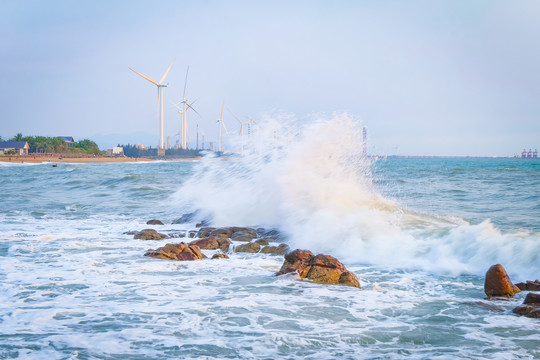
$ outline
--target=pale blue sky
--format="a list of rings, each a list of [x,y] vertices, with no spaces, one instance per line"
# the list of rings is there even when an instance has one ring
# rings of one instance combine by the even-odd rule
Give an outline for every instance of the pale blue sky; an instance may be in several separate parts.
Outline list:
[[[53,1],[1,0],[0,5],[0,136],[7,138],[20,131],[26,135],[68,136],[101,139],[100,134],[132,134],[117,137],[119,142],[131,141],[157,145],[159,128],[156,117],[156,88],[128,70],[128,66],[159,81],[172,59],[177,58],[167,79],[170,85],[165,91],[165,136],[178,133],[179,118],[170,102],[180,100],[186,68],[190,66],[188,97],[197,100],[197,109],[203,117],[190,116],[190,143],[194,145],[194,121],[198,121],[208,141],[217,139],[216,119],[223,99],[238,116],[258,117],[264,114],[291,113],[307,122],[317,114],[346,113],[364,123],[369,129],[370,151],[374,153],[412,155],[511,155],[540,145],[540,1],[151,1]],[[237,122],[226,112],[225,119],[230,128],[237,129]]]

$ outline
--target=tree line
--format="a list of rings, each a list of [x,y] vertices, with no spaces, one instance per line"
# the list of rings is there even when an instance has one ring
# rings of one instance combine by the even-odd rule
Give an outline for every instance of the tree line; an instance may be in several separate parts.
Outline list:
[[[25,141],[28,142],[30,153],[66,153],[71,152],[78,153],[97,154],[101,152],[97,144],[89,139],[84,139],[73,143],[71,147],[62,139],[58,137],[30,136],[24,136],[20,133],[10,139],[4,140],[0,137],[0,141]]]
[[[119,143],[118,147],[123,147],[124,151],[124,155],[128,157],[138,158],[145,157],[157,157],[157,148],[150,147],[143,149],[134,145],[129,144],[125,145],[120,145]],[[166,149],[165,154],[166,157],[189,158],[200,156],[201,150],[189,149]]]

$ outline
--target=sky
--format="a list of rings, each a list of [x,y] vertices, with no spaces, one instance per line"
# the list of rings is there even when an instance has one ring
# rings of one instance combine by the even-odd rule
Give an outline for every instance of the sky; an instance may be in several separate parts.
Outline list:
[[[126,142],[158,146],[157,87],[127,69],[132,68],[159,81],[174,58],[164,91],[165,138],[170,135],[172,145],[178,138],[180,116],[172,104],[181,101],[187,67],[189,71],[186,95],[200,114],[188,113],[190,145],[195,146],[196,123],[207,141],[217,141],[217,120],[224,100],[226,108],[224,119],[231,131],[238,131],[239,125],[232,114],[243,120],[288,115],[303,123],[344,113],[368,128],[369,153],[389,155],[512,156],[525,149],[540,147],[540,1],[457,0],[453,1],[361,1],[208,1],[0,0],[0,135],[4,140],[15,135],[72,136],[77,140],[90,138],[103,148]]]

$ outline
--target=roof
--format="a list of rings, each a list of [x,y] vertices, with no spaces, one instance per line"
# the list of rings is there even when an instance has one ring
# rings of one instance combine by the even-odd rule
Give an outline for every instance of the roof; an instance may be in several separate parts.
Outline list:
[[[67,136],[59,136],[57,137],[67,142],[74,142],[74,141],[73,137]]]
[[[26,141],[8,141],[4,142],[0,142],[0,148],[7,149],[22,149],[26,147],[27,143]]]

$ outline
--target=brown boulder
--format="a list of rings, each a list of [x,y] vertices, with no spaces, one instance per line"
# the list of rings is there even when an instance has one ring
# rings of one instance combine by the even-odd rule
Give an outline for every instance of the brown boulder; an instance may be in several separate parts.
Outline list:
[[[534,280],[536,281],[526,281],[524,284],[523,282],[515,284],[521,291],[540,291],[540,281],[538,280]]]
[[[524,300],[523,304],[517,307],[512,310],[515,314],[525,316],[531,318],[540,318],[540,294],[536,293],[528,293]]]
[[[229,256],[225,254],[219,253],[212,255],[212,259],[221,259],[221,258],[225,259],[229,259]]]
[[[235,232],[230,236],[231,240],[236,241],[250,242],[252,240],[257,238],[257,235],[255,231],[256,230],[250,229],[254,231],[243,230]]]
[[[266,246],[262,248],[260,252],[263,253],[281,255],[288,253],[290,249],[289,249],[288,245],[284,244],[280,244],[279,246]],[[259,243],[258,241],[255,242]]]
[[[285,255],[285,260],[280,271],[275,275],[280,275],[292,272],[297,272],[301,278],[306,278],[316,282],[330,284],[341,284],[360,288],[360,284],[354,273],[348,271],[343,264],[333,257],[329,255],[318,254],[316,257],[310,251],[304,250],[296,250]]]
[[[259,239],[255,241],[257,243],[264,246],[269,245],[269,241],[266,239]]]
[[[235,247],[234,250],[236,252],[257,253],[260,249],[261,248],[260,244],[253,242],[254,243],[249,243],[240,245]]]
[[[148,221],[147,220],[146,224],[153,225],[163,225],[165,224],[161,221],[156,219],[153,219]]]
[[[195,245],[199,246],[200,249],[214,250],[219,248],[219,243],[216,238],[212,237],[209,237],[198,240],[197,240],[190,242],[190,245]]]
[[[280,270],[276,275],[280,275],[293,272],[298,272],[301,278],[305,278],[310,269],[310,261],[315,255],[310,251],[297,249],[285,255],[285,260]]]
[[[502,297],[513,297],[514,294],[520,292],[519,288],[516,287],[511,281],[505,270],[501,264],[497,264],[490,267],[486,274],[485,279],[484,290],[488,298],[501,296]]]
[[[159,249],[153,250],[149,250],[144,254],[147,256],[164,259],[177,260],[188,261],[192,260],[196,260],[206,258],[206,256],[200,252],[200,248],[195,245],[189,245],[185,243],[180,243],[178,244],[167,244]]]
[[[167,237],[167,235],[158,233],[156,230],[152,229],[143,229],[143,230],[135,234],[134,239],[151,240],[161,240]]]
[[[196,237],[201,238],[203,238],[209,236],[212,231],[216,230],[216,228],[212,227],[201,227],[197,233]]]

